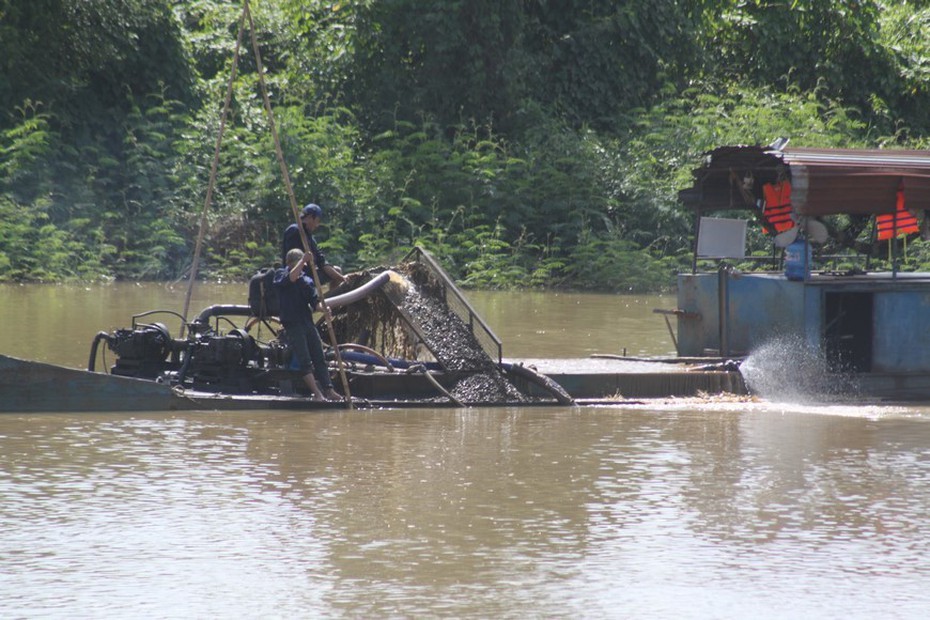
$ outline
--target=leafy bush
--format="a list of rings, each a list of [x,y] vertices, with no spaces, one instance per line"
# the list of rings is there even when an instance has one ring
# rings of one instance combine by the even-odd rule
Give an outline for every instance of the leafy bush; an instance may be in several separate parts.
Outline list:
[[[468,2],[463,0],[336,3],[284,0],[254,5],[256,32],[283,153],[298,203],[318,202],[326,212],[319,238],[330,259],[347,270],[397,261],[415,244],[425,245],[467,286],[504,288],[522,286],[644,291],[669,287],[676,269],[689,266],[691,217],[676,199],[704,152],[721,144],[764,143],[783,135],[794,145],[829,147],[926,147],[930,118],[927,2],[804,0],[789,2],[714,0],[693,3],[571,0],[562,3]],[[279,259],[280,233],[294,218],[260,92],[249,34],[243,42],[213,194],[205,212],[206,194],[241,12],[238,4],[219,0],[154,3],[143,0],[8,0],[0,25],[0,179],[0,280],[83,278],[167,279],[188,274],[199,235],[204,235],[200,277],[240,280]],[[764,254],[770,243],[753,228],[749,250]],[[910,264],[927,264],[923,243],[909,247]]]

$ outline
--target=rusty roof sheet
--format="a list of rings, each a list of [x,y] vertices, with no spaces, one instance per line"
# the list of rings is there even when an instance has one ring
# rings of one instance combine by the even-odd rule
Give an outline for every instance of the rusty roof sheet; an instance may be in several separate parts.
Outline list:
[[[913,211],[930,209],[930,151],[788,148],[778,150],[768,147],[738,145],[720,147],[705,154],[705,165],[693,171],[694,185],[678,194],[685,205],[701,211],[754,208],[762,198],[762,185],[776,181],[778,166],[785,165],[792,185],[792,204],[799,215],[820,216],[842,213],[853,214],[881,214],[895,211],[898,188],[904,191],[906,207]]]

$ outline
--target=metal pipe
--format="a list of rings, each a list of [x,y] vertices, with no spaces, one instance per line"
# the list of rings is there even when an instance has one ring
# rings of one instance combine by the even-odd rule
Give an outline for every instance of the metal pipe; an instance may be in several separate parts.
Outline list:
[[[722,357],[729,357],[729,351],[729,277],[730,267],[722,264],[718,271],[718,312],[719,334],[719,355]]]
[[[346,306],[356,302],[368,296],[380,288],[389,281],[393,272],[389,270],[382,273],[363,285],[345,293],[334,297],[328,298],[326,301],[331,308],[336,308]]]
[[[418,364],[410,367],[409,371],[422,373],[437,390],[459,407],[466,407],[463,401],[460,400],[453,395],[438,382],[423,365]]]

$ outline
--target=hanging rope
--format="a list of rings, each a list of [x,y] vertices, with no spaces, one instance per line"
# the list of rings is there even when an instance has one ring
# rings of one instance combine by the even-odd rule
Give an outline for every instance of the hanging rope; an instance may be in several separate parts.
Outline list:
[[[221,114],[220,127],[217,137],[208,185],[200,220],[199,230],[190,271],[190,276],[182,313],[183,320],[181,330],[181,337],[183,337],[187,324],[187,319],[193,290],[197,278],[207,215],[211,203],[216,180],[221,144],[231,103],[233,88],[236,75],[247,10],[245,7],[240,19],[230,78],[228,85],[223,109]]]
[[[244,14],[248,17],[252,45],[264,104],[274,142],[276,154],[290,202],[292,213],[296,222],[305,253],[310,251],[309,240],[300,219],[300,214],[277,131],[270,100],[267,92],[260,52],[256,36],[254,23],[249,6],[249,0],[244,0]],[[346,399],[347,409],[353,409],[351,395],[343,361],[338,346],[332,322],[332,317],[328,306],[322,293],[322,288],[314,260],[309,261],[313,280],[319,292],[320,303],[323,313],[330,341],[334,351],[343,390]]]

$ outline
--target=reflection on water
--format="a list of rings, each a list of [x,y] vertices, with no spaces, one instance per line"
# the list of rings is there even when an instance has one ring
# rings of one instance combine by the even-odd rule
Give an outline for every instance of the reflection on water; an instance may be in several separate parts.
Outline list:
[[[749,400],[676,399],[639,407],[396,410],[305,414],[270,412],[72,415],[41,414],[0,416],[0,618],[74,617],[312,617],[923,618],[930,603],[930,563],[924,558],[930,522],[930,410],[920,407],[773,404]],[[651,310],[667,300],[586,296],[474,295],[512,356],[585,355],[628,345],[652,354],[667,353],[665,325]],[[113,287],[2,287],[0,308],[8,318],[0,352],[82,366],[94,333],[128,325],[128,314],[158,307],[180,310],[182,295],[154,285]],[[193,309],[215,302],[243,303],[232,288],[199,288]],[[546,304],[569,307],[566,298],[580,302],[571,311],[550,313]],[[532,335],[537,331],[552,337],[537,347]],[[597,317],[613,331],[598,334]]]
[[[250,617],[387,616],[508,617],[580,615],[594,617],[839,617],[843,609],[858,617],[916,617],[926,609],[930,564],[924,558],[930,496],[930,427],[925,419],[880,419],[795,413],[757,406],[751,411],[691,411],[675,409],[485,409],[370,412],[72,416],[40,415],[3,417],[0,440],[0,616],[43,616]],[[894,593],[895,613],[888,614],[888,593]]]

